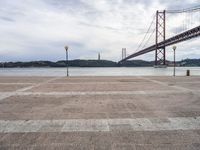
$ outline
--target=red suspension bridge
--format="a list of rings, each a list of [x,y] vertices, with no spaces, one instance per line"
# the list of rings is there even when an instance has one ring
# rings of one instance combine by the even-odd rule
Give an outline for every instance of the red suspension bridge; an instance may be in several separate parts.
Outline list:
[[[165,66],[166,64],[166,47],[175,44],[195,38],[199,36],[200,36],[200,6],[197,6],[192,8],[180,10],[171,10],[157,11],[155,17],[154,15],[153,20],[150,25],[143,39],[139,45],[136,51],[136,52],[121,60],[119,63],[121,63],[130,59],[150,52],[155,51],[155,66]],[[186,16],[184,21],[183,19],[181,32],[171,37],[166,39],[166,16],[167,14],[171,15],[178,14],[182,14]],[[154,33],[155,33],[155,44],[152,45],[146,48],[145,47],[149,41]],[[150,32],[153,26],[154,22],[156,24],[154,29]],[[195,16],[191,15],[197,13],[199,14],[199,19],[196,14]],[[149,38],[145,41],[149,34],[150,34]]]

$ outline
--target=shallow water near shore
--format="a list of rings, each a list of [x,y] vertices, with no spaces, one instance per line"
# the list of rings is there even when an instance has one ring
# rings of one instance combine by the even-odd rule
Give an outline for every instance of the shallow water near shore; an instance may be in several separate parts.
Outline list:
[[[70,76],[172,76],[173,74],[173,67],[163,68],[143,67],[111,67],[107,68],[103,67],[97,68],[89,68],[71,67],[73,68],[69,68],[69,72]],[[0,76],[66,76],[66,68],[1,68],[0,71]],[[177,67],[176,70],[176,75],[181,76],[185,76],[186,74],[186,70],[190,70],[192,76],[193,75],[200,75],[200,67]]]

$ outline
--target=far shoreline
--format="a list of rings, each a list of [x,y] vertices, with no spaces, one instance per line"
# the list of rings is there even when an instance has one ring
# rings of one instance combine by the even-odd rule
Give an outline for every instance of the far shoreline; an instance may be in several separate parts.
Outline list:
[[[114,61],[108,60],[83,60],[78,59],[74,60],[69,60],[68,63],[69,67],[74,67],[79,68],[77,67],[86,68],[97,68],[104,67],[102,68],[115,67],[154,67],[154,61],[137,60],[133,60],[122,62],[124,63],[119,63]],[[66,62],[65,60],[55,61],[57,62],[50,61],[46,61],[40,60],[42,61],[38,61],[20,62],[22,61],[14,62],[0,62],[0,68],[62,68],[66,67]],[[200,59],[183,59],[185,60],[178,61],[176,62],[176,66],[179,67],[200,67]],[[172,61],[166,61],[167,67],[173,67],[174,62]]]

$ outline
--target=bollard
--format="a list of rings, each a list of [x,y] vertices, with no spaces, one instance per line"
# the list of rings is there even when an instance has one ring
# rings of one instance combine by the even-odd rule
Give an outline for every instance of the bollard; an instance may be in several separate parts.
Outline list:
[[[187,70],[186,75],[186,76],[190,76],[190,70]]]

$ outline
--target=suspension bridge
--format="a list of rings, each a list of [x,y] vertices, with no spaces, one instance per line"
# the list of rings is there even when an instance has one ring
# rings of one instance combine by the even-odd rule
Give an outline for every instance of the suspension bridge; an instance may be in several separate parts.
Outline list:
[[[150,52],[155,51],[155,66],[159,66],[161,67],[166,66],[166,47],[175,44],[195,38],[199,36],[200,36],[200,5],[191,8],[179,10],[171,10],[157,11],[153,18],[153,19],[148,29],[138,47],[134,53],[122,59],[122,60],[118,62],[121,63],[130,59]],[[170,35],[170,30],[169,33],[170,38],[166,38],[167,30],[166,32],[166,23],[170,17],[170,16],[174,17],[175,21],[176,20],[180,19],[181,20],[179,25],[176,24],[171,22],[167,27],[168,28],[170,28],[170,26],[174,25],[176,26],[171,28],[172,31],[175,31],[175,35]],[[154,44],[147,46],[149,42],[149,41],[153,39],[152,36],[155,35]]]

